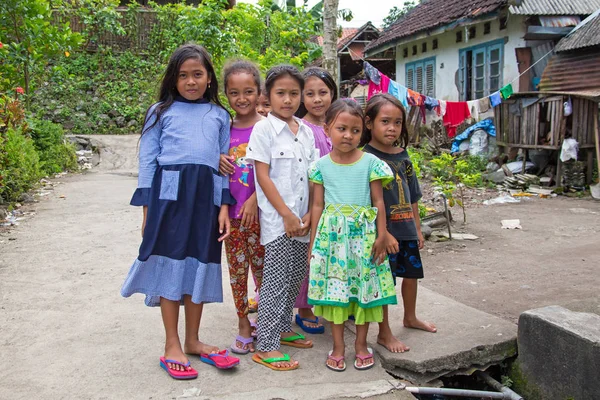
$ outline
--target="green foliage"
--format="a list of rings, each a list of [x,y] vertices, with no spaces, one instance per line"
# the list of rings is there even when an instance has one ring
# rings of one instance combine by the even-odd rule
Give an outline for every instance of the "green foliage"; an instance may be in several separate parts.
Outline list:
[[[23,107],[19,100],[0,94],[0,202],[17,202],[21,194],[33,188],[40,178],[45,175],[60,172],[65,169],[75,169],[77,164],[73,147],[65,143],[62,128],[57,125],[42,121],[31,121],[31,125],[26,122]]]
[[[52,175],[67,170],[73,171],[77,169],[78,165],[74,146],[66,141],[63,132],[62,126],[45,120],[32,120],[29,124],[31,131],[31,135],[37,152],[39,156],[40,166],[41,172],[45,175]]]
[[[406,14],[421,2],[421,0],[408,0],[403,3],[402,8],[395,6],[390,10],[388,15],[383,20],[383,28],[385,29],[392,25],[395,22],[406,15]]]
[[[467,223],[464,199],[464,187],[479,187],[483,186],[483,180],[481,172],[485,165],[478,156],[469,156],[461,158],[455,157],[448,153],[444,153],[439,156],[432,159],[428,162],[428,169],[434,180],[435,185],[446,197],[450,206],[458,205],[462,208],[463,214],[463,222]]]
[[[428,214],[428,210],[426,206],[421,202],[419,200],[418,205],[419,215],[420,219],[424,218]]]
[[[77,53],[64,63],[57,64],[52,70],[48,71],[48,83],[37,91],[31,107],[37,118],[50,120],[63,125],[66,129],[79,134],[115,134],[139,132],[143,118],[147,109],[155,100],[164,66],[148,59],[140,57],[130,52],[115,54],[110,50],[95,53]],[[88,73],[95,70],[94,74]]]
[[[52,23],[52,13],[49,0],[3,0],[0,4],[0,37],[3,43],[0,53],[0,91],[6,91],[18,86],[23,86],[28,97],[39,82],[45,66],[60,56],[67,56],[72,49],[78,47],[82,40],[81,34],[71,32],[68,23]]]
[[[39,163],[39,158],[32,139],[27,136],[21,127],[9,127],[2,135],[2,139],[0,143],[0,153],[4,154],[0,162],[0,197],[3,201],[12,202],[18,201],[20,195],[29,190],[35,185],[42,176]]]
[[[83,31],[81,32],[87,42],[85,47],[98,42],[100,35],[104,34],[123,35],[127,34],[121,23],[121,16],[116,9],[120,2],[117,0],[69,0],[55,1],[52,6],[57,14],[68,17],[77,16],[83,25]]]

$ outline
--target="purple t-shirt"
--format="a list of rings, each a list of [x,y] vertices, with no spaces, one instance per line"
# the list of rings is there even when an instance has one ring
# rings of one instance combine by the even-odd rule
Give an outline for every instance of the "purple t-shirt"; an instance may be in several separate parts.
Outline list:
[[[230,191],[237,204],[229,207],[229,216],[233,219],[240,219],[238,215],[243,205],[255,191],[254,170],[253,164],[246,159],[246,151],[253,126],[246,128],[238,128],[232,127],[230,134],[230,143],[229,156],[233,156],[234,173],[230,175],[229,184]]]
[[[310,123],[303,119],[303,121],[313,132],[314,137],[315,141],[315,147],[319,150],[320,154],[319,157],[322,157],[330,153],[332,149],[330,138],[326,135],[323,127]]]

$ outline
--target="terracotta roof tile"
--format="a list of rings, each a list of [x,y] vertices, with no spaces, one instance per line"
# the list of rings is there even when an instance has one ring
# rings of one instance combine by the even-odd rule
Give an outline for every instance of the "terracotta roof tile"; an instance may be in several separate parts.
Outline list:
[[[467,19],[476,18],[490,13],[507,4],[507,0],[423,0],[423,2],[408,12],[405,16],[383,31],[379,39],[370,43],[366,49],[367,51],[375,49],[394,41],[434,28],[444,26],[461,19]]]

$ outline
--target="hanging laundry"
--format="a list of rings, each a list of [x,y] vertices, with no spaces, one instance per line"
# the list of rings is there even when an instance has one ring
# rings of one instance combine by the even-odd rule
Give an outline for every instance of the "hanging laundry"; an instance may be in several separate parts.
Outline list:
[[[443,119],[443,123],[447,133],[448,137],[454,137],[456,134],[456,130],[459,125],[466,119],[470,117],[470,113],[469,108],[466,102],[446,102],[446,112]]]
[[[380,72],[368,62],[364,62],[364,70],[366,77],[376,85],[380,85],[381,81],[380,74]]]
[[[426,96],[424,103],[425,106],[427,110],[432,111],[430,110],[434,110],[434,108],[439,106],[439,101],[436,99]]]
[[[488,97],[484,97],[484,98],[478,100],[479,102],[479,111],[480,113],[484,113],[488,111],[491,107],[490,102]]]
[[[388,93],[397,98],[405,108],[405,109],[408,108],[407,93],[407,89],[405,86],[401,85],[394,81],[390,81],[388,89]]]
[[[419,106],[424,105],[423,102],[422,96],[421,94],[410,89],[407,89],[407,97],[409,105],[415,106]]]
[[[502,98],[506,100],[507,99],[513,94],[513,91],[512,84],[509,84],[500,89],[500,92],[502,96]]]
[[[472,118],[473,118],[477,121],[479,121],[480,108],[479,107],[479,100],[470,100],[472,101],[467,101],[467,104]]]
[[[439,100],[438,115],[443,117],[444,115],[445,117],[447,106],[447,102],[443,100]]]
[[[389,83],[390,85],[390,79],[385,75],[381,74],[380,77],[380,84],[378,85],[374,83],[374,82],[370,80],[369,83],[368,94],[367,99],[369,99],[374,95],[380,93],[388,93]]]
[[[501,97],[500,92],[494,92],[493,94],[489,96],[490,105],[493,107],[495,107],[499,105],[502,101]]]
[[[419,111],[422,118],[422,123],[425,124],[426,122],[426,108],[425,104],[427,96],[421,94],[420,97],[419,101],[420,105],[417,107],[419,107]]]

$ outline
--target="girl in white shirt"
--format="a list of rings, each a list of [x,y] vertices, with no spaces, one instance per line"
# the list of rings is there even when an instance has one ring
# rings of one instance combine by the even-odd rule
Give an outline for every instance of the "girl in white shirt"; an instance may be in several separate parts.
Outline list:
[[[266,76],[265,91],[272,108],[267,118],[256,123],[250,137],[246,158],[254,161],[258,204],[260,211],[261,242],[265,247],[265,253],[258,319],[257,351],[253,356],[253,360],[274,370],[290,370],[298,368],[298,363],[279,350],[281,345],[303,348],[311,348],[313,343],[300,334],[292,331],[291,319],[295,299],[307,270],[308,234],[310,229],[308,167],[316,156],[313,132],[302,121],[294,116],[300,105],[304,80],[297,68],[289,65],[280,65],[270,69]]]

